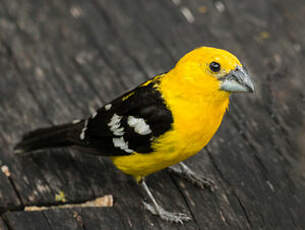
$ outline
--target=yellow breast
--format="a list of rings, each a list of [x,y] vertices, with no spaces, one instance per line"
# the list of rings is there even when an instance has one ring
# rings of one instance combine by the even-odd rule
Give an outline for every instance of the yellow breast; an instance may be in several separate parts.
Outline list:
[[[229,94],[224,92],[220,92],[215,95],[211,95],[202,99],[202,95],[192,95],[191,99],[188,95],[183,95],[186,89],[182,89],[178,87],[176,92],[173,88],[173,84],[168,85],[166,80],[161,82],[159,89],[163,96],[166,102],[168,107],[172,113],[174,120],[171,130],[159,137],[152,145],[155,152],[143,154],[137,153],[127,156],[112,157],[112,160],[116,167],[127,174],[132,175],[136,178],[144,177],[150,174],[168,167],[186,159],[200,151],[210,140],[218,129],[229,102]]]

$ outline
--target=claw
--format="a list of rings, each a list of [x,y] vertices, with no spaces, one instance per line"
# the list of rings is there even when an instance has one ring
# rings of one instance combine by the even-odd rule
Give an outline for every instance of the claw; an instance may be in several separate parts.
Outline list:
[[[204,178],[196,175],[193,175],[193,176],[189,178],[190,182],[191,182],[196,185],[202,189],[207,189],[211,192],[214,192],[217,188],[217,187],[214,181],[208,178]]]
[[[169,212],[165,210],[159,206],[157,210],[156,207],[155,207],[143,201],[144,207],[145,209],[149,211],[154,215],[158,215],[160,218],[169,222],[179,223],[182,224],[187,221],[190,221],[191,219],[190,217],[183,213]]]
[[[176,174],[184,178],[195,185],[201,188],[202,189],[207,189],[212,192],[216,190],[217,188],[215,183],[212,179],[204,177],[198,175],[192,170],[189,167],[182,163],[179,164],[174,166],[171,166],[169,169]]]

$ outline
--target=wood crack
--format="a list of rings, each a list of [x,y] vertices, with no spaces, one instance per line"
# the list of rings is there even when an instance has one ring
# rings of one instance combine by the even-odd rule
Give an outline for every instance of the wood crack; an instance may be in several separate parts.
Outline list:
[[[43,217],[45,218],[46,222],[50,229],[53,229],[52,224],[51,225],[50,221],[45,212],[41,212]]]
[[[189,211],[192,217],[192,219],[197,226],[199,230],[200,230],[200,227],[198,223],[195,215],[188,201],[188,199],[185,195],[183,191],[182,191],[180,187],[177,183],[176,179],[169,173],[168,173],[175,186],[179,192],[183,199],[185,204]]]
[[[14,230],[13,226],[11,225],[9,221],[6,217],[1,215],[1,217],[3,221],[3,222],[7,228],[9,230]]]
[[[9,181],[18,199],[21,205],[21,207],[24,207],[24,203],[21,195],[17,188],[13,179],[11,178],[13,177],[8,177],[8,181]],[[18,210],[21,209],[23,209],[17,206],[17,207],[14,208]]]
[[[70,208],[83,207],[81,208],[88,207],[112,207],[113,205],[113,196],[111,195],[104,195],[104,196],[91,199],[87,200],[89,199],[79,201],[63,202],[65,203],[59,202],[50,203],[44,204],[42,203],[36,204],[32,206],[24,206],[24,210],[27,211],[38,211],[51,209],[62,208]]]
[[[248,224],[249,224],[249,228],[252,228],[252,223],[250,219],[249,215],[246,208],[243,204],[242,202],[236,193],[234,192],[233,194],[236,198],[243,212]]]

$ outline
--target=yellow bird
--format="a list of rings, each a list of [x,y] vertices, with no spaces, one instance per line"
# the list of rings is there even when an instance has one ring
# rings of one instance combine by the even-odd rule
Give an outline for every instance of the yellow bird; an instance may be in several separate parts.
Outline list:
[[[166,211],[157,203],[145,182],[144,177],[170,166],[172,171],[183,176],[190,181],[201,187],[213,187],[213,181],[198,175],[181,162],[199,152],[212,138],[220,125],[228,106],[231,93],[254,92],[254,85],[245,68],[235,56],[224,50],[208,47],[200,47],[188,53],[178,61],[175,67],[168,72],[156,76],[100,108],[87,119],[78,120],[71,123],[53,127],[39,129],[24,135],[22,140],[15,148],[15,152],[20,154],[40,149],[59,147],[74,147],[83,152],[103,156],[109,156],[116,167],[124,173],[133,176],[137,182],[141,183],[151,200],[153,205],[143,202],[146,209],[165,220],[180,223],[191,219],[183,213],[174,213]]]

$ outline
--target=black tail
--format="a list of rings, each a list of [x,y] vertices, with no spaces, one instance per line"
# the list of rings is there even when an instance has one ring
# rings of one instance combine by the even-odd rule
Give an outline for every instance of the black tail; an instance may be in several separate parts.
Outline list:
[[[43,128],[32,131],[24,135],[20,143],[15,146],[14,150],[16,154],[21,154],[41,149],[48,148],[66,147],[79,144],[80,140],[80,134],[82,131],[84,125],[84,121],[81,121],[75,124],[71,123],[47,128]]]

